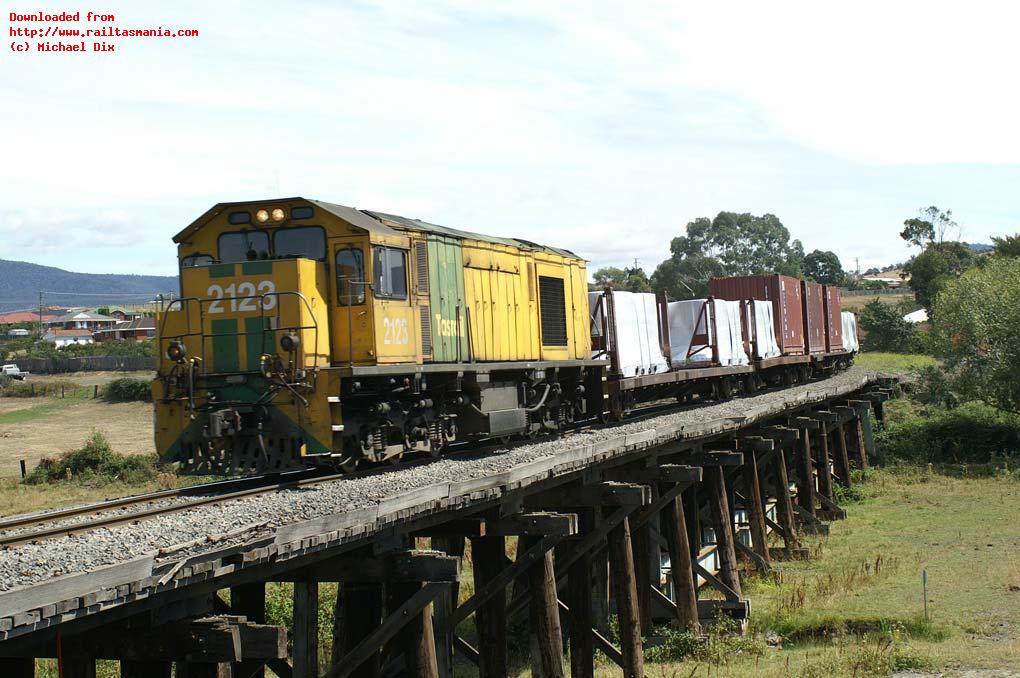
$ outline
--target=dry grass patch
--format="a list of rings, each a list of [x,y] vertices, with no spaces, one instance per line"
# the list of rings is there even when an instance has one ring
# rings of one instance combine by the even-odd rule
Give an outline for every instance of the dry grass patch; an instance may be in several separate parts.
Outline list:
[[[0,423],[0,477],[18,477],[20,473],[18,459],[25,459],[29,467],[34,467],[43,457],[53,457],[79,446],[93,428],[103,428],[114,449],[123,454],[155,454],[155,446],[153,437],[152,404],[139,402],[119,403],[107,403],[100,400],[78,400],[54,398],[28,399],[30,407],[8,412],[19,417],[12,423]]]

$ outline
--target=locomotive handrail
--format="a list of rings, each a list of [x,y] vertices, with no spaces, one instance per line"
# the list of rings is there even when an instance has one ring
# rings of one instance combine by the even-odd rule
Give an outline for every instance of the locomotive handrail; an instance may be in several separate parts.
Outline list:
[[[267,329],[273,332],[313,330],[314,355],[318,355],[319,327],[308,298],[300,291],[283,291],[233,297],[236,302],[251,299],[258,300],[260,324],[260,355],[266,353],[265,341]],[[172,301],[162,315],[160,326],[160,355],[165,355],[164,346],[169,340],[196,337],[200,344],[200,354],[204,358],[206,351],[206,341],[214,337],[245,336],[254,333],[247,330],[206,334],[204,321],[206,313],[202,305],[222,300],[220,298],[194,297],[181,297]],[[307,324],[282,325],[282,307],[280,296],[296,296],[305,307],[312,322]],[[165,333],[168,316],[177,304],[185,314],[185,332],[172,334],[169,338]],[[265,320],[268,316],[265,301],[267,297],[276,297],[274,302],[276,326],[271,328],[265,328]],[[194,329],[192,318],[192,301],[198,306],[198,331]],[[206,362],[203,358],[202,372],[207,373]]]

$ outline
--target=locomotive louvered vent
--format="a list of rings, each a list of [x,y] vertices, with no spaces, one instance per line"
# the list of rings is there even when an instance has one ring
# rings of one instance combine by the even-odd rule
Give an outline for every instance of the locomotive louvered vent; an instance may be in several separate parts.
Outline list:
[[[424,241],[415,243],[416,275],[418,294],[427,294],[429,290],[428,260],[427,255],[427,245]]]
[[[563,279],[559,278],[539,276],[539,292],[542,344],[548,346],[567,346],[567,334],[564,283]]]
[[[422,351],[423,356],[429,356],[433,353],[430,307],[427,305],[420,305],[421,323]]]

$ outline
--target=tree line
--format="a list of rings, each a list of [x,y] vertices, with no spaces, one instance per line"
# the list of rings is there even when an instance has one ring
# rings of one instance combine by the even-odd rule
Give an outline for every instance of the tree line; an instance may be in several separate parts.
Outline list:
[[[759,215],[723,211],[712,219],[702,217],[688,223],[684,234],[673,238],[670,244],[670,257],[658,265],[650,277],[638,266],[627,268],[606,267],[596,270],[593,275],[595,286],[599,288],[609,285],[617,289],[634,292],[665,291],[670,299],[702,298],[708,295],[708,280],[713,277],[774,273],[808,278],[824,284],[855,287],[857,281],[846,273],[836,253],[817,249],[805,254],[801,240],[791,239],[789,231],[777,216],[770,214]]]

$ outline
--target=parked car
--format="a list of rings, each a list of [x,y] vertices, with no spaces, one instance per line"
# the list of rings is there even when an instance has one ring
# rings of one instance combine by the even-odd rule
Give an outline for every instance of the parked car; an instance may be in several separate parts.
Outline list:
[[[4,364],[0,369],[0,374],[6,375],[21,380],[25,380],[29,374],[29,372],[21,371],[16,364]]]

